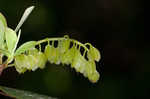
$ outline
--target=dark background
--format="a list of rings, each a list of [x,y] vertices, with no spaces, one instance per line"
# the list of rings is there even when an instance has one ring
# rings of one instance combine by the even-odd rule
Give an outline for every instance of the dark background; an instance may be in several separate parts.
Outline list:
[[[20,41],[19,45],[29,40],[39,40],[48,37],[60,37],[66,34],[73,38],[78,40],[84,43],[89,42],[100,50],[102,57],[101,61],[97,63],[97,68],[101,75],[100,80],[95,84],[90,83],[87,78],[84,78],[81,74],[74,72],[76,71],[68,66],[64,66],[51,64],[47,64],[46,68],[43,70],[38,70],[35,72],[27,72],[23,75],[19,75],[14,68],[10,68],[4,71],[0,79],[0,85],[26,90],[61,98],[64,99],[127,99],[138,99],[149,97],[150,85],[150,66],[149,57],[150,53],[149,50],[150,48],[148,44],[149,37],[144,35],[144,18],[142,2],[137,0],[0,0],[0,10],[5,16],[7,18],[8,26],[14,29],[18,23],[24,11],[28,6],[32,5],[36,6],[33,12],[28,19],[21,28],[22,32]],[[104,48],[105,50],[105,66],[104,63]]]

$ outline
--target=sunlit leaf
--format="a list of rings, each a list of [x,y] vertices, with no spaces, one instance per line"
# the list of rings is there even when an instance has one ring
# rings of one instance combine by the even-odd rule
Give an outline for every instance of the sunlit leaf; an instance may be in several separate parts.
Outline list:
[[[0,19],[4,25],[6,27],[7,27],[7,23],[6,18],[2,15],[4,14],[0,13]]]
[[[6,50],[0,49],[0,53],[3,55],[10,56],[11,53],[10,52]]]
[[[39,52],[37,48],[34,47],[28,50],[28,54],[30,55],[33,54],[31,55],[36,54]]]
[[[0,21],[0,48],[3,49],[4,47],[4,36],[5,28],[1,20]]]
[[[16,50],[15,55],[18,55],[25,52],[26,51],[32,48],[34,48],[35,44],[36,46],[36,41],[29,41],[23,44]]]
[[[7,47],[9,52],[12,53],[13,50],[15,46],[17,41],[17,37],[16,32],[9,28],[6,28],[5,36],[6,38]]]
[[[5,17],[0,13],[0,49],[4,49],[5,45],[4,46],[5,42],[4,44],[5,36],[4,38],[5,34],[5,33],[7,25]]]

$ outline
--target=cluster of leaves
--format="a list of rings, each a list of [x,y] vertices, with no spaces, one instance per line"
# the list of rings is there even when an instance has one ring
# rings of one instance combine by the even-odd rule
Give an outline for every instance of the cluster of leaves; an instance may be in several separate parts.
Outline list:
[[[1,13],[0,15],[0,60],[1,64],[5,64],[5,68],[13,66],[15,67],[17,72],[22,73],[23,73],[28,70],[30,70],[34,71],[39,68],[43,69],[44,68],[47,61],[51,63],[60,64],[60,63],[65,64],[70,64],[73,69],[74,67],[76,71],[82,73],[86,78],[87,76],[89,80],[94,83],[97,82],[100,76],[96,69],[96,66],[95,61],[99,62],[100,58],[100,52],[94,47],[89,43],[87,43],[83,44],[76,40],[72,39],[67,36],[62,37],[58,38],[47,38],[42,40],[36,41],[30,41],[23,44],[18,48],[17,47],[18,42],[20,37],[21,30],[20,29],[18,35],[16,34],[17,30],[14,31],[14,30],[8,27],[7,28],[7,23],[5,18]],[[47,43],[45,49],[42,53],[41,49],[41,44],[43,43]],[[2,60],[4,55],[7,56],[7,60],[3,62]],[[57,47],[53,45],[56,41],[58,42]],[[83,55],[81,52],[81,48],[83,48]]]

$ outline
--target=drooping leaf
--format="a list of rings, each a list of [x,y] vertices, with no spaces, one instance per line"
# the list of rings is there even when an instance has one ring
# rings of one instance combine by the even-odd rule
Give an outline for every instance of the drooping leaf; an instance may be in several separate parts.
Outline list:
[[[6,38],[7,47],[9,52],[12,53],[14,52],[12,52],[15,47],[17,41],[17,37],[16,32],[9,28],[6,28],[5,36]]]
[[[5,94],[6,94],[11,97],[13,98],[20,99],[56,99],[58,98],[53,98],[48,96],[42,95],[35,93],[27,91],[15,89],[13,88],[11,88],[0,86],[0,90]]]
[[[36,41],[29,41],[23,44],[16,50],[15,55],[18,55],[25,52],[26,51],[32,48],[34,48],[35,44],[36,46]]]

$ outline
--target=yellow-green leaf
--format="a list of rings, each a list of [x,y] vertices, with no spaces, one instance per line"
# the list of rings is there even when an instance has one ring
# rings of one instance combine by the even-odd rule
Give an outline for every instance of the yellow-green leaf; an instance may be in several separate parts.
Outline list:
[[[6,38],[7,47],[9,52],[12,53],[14,52],[12,52],[15,47],[17,41],[17,37],[16,32],[9,28],[6,28],[5,36]]]
[[[28,50],[35,47],[36,43],[36,41],[29,41],[23,44],[16,50],[15,55],[19,55],[19,54],[23,53]]]
[[[32,54],[33,55],[38,53],[39,52],[38,49],[33,47],[34,48],[29,49],[28,53],[29,55]]]
[[[5,34],[5,33],[7,25],[5,17],[0,13],[0,49],[4,49],[5,45],[4,40],[5,40],[5,36],[4,38]]]
[[[2,13],[0,13],[0,19],[4,25],[6,27],[7,27],[7,23],[6,19]]]

